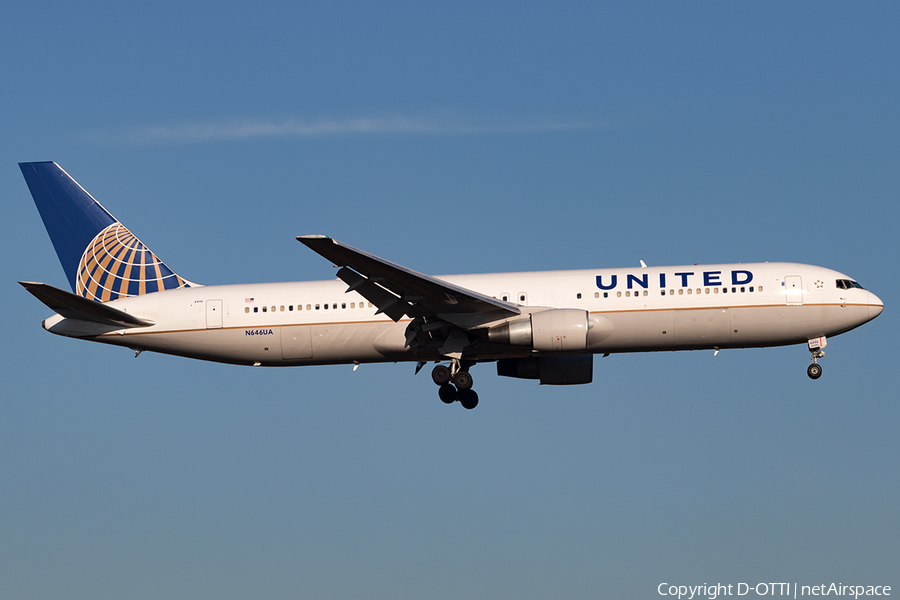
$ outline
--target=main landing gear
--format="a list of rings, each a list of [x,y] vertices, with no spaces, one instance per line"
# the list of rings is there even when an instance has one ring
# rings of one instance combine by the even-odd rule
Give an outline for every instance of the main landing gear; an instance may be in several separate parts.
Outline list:
[[[811,355],[811,363],[806,372],[811,379],[818,379],[822,374],[822,367],[817,362],[818,358],[822,358],[826,355],[823,350],[827,345],[827,341],[825,337],[814,338],[808,341],[808,345]]]
[[[438,364],[434,368],[432,372],[432,379],[439,387],[439,396],[442,402],[449,404],[459,401],[463,407],[470,410],[475,408],[478,404],[478,394],[472,389],[473,381],[468,371],[469,365],[464,365],[454,358],[450,367]]]

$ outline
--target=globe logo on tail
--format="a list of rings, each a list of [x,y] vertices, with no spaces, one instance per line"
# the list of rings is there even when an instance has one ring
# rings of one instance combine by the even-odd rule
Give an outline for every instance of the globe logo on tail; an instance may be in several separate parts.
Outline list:
[[[125,227],[116,221],[98,233],[84,251],[77,269],[76,293],[87,298],[102,302],[159,291],[184,287],[191,287],[189,283],[176,274]]]

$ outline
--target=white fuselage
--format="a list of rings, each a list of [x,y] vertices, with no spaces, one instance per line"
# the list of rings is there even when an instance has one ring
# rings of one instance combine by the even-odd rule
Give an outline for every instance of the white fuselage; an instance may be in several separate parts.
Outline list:
[[[884,307],[875,295],[859,287],[843,289],[835,282],[852,278],[830,269],[794,263],[755,263],[644,268],[483,274],[446,276],[439,279],[515,304],[525,314],[547,308],[575,308],[590,314],[589,353],[604,353],[768,346],[804,343],[813,338],[838,335],[873,319]],[[417,353],[406,346],[407,318],[395,323],[356,292],[344,293],[348,285],[338,280],[327,281],[201,286],[157,292],[113,301],[109,305],[155,323],[152,327],[119,330],[55,315],[44,322],[44,327],[54,333],[129,347],[227,363],[270,366],[440,360],[438,352]],[[477,360],[536,355],[531,348],[479,341],[466,350],[467,359]]]

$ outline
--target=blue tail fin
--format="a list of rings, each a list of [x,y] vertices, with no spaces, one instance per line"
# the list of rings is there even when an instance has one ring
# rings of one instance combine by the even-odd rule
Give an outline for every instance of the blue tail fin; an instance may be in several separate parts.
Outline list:
[[[33,162],[19,165],[74,293],[89,299],[104,302],[119,298],[195,285],[179,277],[61,168],[55,162]]]

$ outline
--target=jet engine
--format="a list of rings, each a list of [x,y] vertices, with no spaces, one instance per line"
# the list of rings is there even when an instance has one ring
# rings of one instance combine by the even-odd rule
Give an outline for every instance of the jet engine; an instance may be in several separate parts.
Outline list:
[[[578,309],[548,309],[539,312],[531,313],[527,318],[515,319],[489,329],[487,337],[490,342],[514,345],[530,346],[539,351],[585,351],[588,346],[589,319],[587,311]]]

